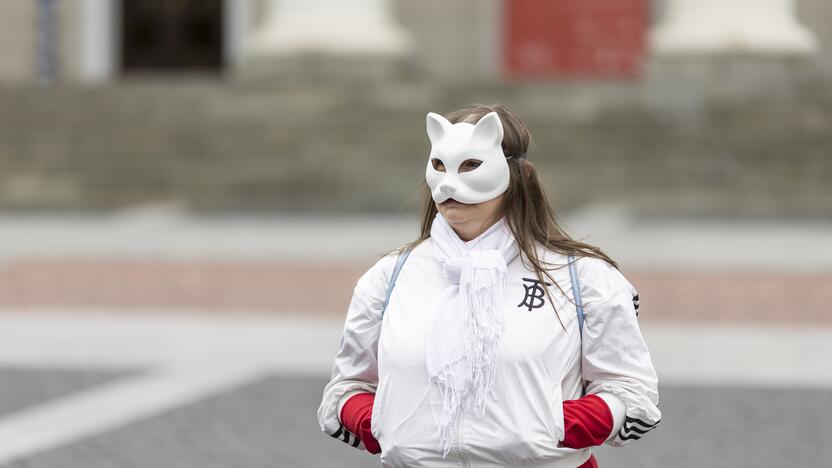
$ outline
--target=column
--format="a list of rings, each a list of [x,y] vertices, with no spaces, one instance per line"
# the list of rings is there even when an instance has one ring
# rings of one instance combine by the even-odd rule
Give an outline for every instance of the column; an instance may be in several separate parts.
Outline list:
[[[657,56],[742,54],[765,55],[811,55],[817,50],[817,43],[810,31],[799,23],[796,17],[793,0],[667,0],[662,21],[651,32],[650,42],[653,54]]]
[[[265,18],[247,43],[247,56],[253,59],[266,60],[270,58],[314,54],[333,56],[354,56],[402,57],[409,51],[410,39],[403,29],[397,25],[391,14],[389,0],[267,0]]]
[[[116,73],[117,53],[117,46],[119,42],[116,37],[116,23],[117,7],[112,0],[80,0],[79,11],[80,15],[78,31],[80,35],[79,42],[80,46],[79,71],[78,81],[88,84],[97,84],[111,80]]]

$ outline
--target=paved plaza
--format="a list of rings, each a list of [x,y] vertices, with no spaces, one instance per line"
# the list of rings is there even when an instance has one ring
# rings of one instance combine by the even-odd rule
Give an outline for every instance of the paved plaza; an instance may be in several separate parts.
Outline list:
[[[412,220],[387,217],[329,218],[187,217],[172,207],[162,206],[97,217],[0,216],[0,468],[126,467],[378,467],[377,458],[333,440],[318,430],[315,413],[329,372],[354,281],[381,252],[411,238],[416,228]],[[832,222],[633,219],[608,207],[571,214],[566,220],[573,233],[592,232],[590,239],[615,257],[642,295],[640,321],[660,378],[662,424],[641,442],[622,449],[603,447],[596,451],[602,467],[832,467],[832,424],[828,409],[832,404],[832,314],[828,305],[832,300]]]
[[[377,467],[376,458],[335,441],[319,431],[315,415],[342,323],[337,320],[243,315],[205,317],[195,313],[92,314],[22,313],[0,313],[0,339],[5,344],[0,366],[0,467],[75,467]],[[601,448],[598,455],[604,467],[830,466],[832,425],[827,410],[832,402],[832,371],[825,360],[832,352],[832,330],[814,328],[677,326],[652,324],[643,326],[662,382],[660,406],[664,412],[661,427],[639,443],[623,449]]]

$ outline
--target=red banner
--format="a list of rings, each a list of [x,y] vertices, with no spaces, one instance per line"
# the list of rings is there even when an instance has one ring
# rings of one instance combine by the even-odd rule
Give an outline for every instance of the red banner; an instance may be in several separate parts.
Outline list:
[[[645,40],[647,25],[646,0],[505,0],[505,27],[504,58],[505,72],[512,77],[611,77],[630,78],[638,75],[645,52]]]

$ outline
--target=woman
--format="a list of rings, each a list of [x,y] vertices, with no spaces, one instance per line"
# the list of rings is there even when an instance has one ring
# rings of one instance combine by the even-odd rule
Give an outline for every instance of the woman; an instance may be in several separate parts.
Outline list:
[[[515,114],[503,106],[474,105],[444,116],[428,113],[427,132],[432,146],[426,169],[421,236],[383,257],[357,280],[333,370],[317,415],[323,432],[380,456],[382,467],[597,467],[590,448],[606,442],[617,447],[638,439],[660,422],[656,374],[637,323],[638,294],[611,259],[596,247],[571,239],[559,226],[532,164],[524,157],[531,139],[527,128]],[[390,280],[402,252],[409,254],[399,270],[389,297]]]

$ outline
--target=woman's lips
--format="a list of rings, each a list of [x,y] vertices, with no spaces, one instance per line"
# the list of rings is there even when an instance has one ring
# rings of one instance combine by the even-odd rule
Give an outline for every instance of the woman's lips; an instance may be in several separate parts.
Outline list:
[[[463,203],[459,202],[452,198],[449,198],[442,202],[443,205],[463,205]]]

